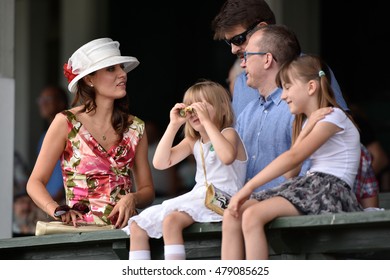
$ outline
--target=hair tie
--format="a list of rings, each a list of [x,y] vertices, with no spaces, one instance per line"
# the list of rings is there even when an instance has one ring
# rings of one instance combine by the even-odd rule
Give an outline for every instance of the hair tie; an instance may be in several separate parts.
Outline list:
[[[322,70],[321,69],[318,73],[319,77],[325,76],[325,72]]]

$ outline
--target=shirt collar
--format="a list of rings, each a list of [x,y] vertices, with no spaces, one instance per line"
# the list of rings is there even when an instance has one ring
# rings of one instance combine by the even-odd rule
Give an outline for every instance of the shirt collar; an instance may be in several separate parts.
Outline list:
[[[265,98],[262,96],[260,96],[260,100],[261,104],[267,103],[268,102],[272,102],[276,104],[274,105],[279,105],[283,100],[281,98],[282,93],[282,89],[278,87],[272,92],[272,93]]]

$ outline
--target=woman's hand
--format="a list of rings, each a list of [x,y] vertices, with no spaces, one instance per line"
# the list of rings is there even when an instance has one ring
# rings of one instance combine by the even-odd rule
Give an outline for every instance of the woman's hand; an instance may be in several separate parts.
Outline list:
[[[82,220],[84,213],[71,209],[70,210],[58,217],[54,217],[57,219],[60,219],[63,223],[68,224],[73,224],[74,228],[78,226],[78,221]]]
[[[129,193],[125,195],[117,195],[120,199],[115,206],[110,214],[109,213],[108,219],[115,221],[115,227],[118,228],[122,228],[126,226],[128,222],[129,218],[137,214],[135,197],[133,193]]]

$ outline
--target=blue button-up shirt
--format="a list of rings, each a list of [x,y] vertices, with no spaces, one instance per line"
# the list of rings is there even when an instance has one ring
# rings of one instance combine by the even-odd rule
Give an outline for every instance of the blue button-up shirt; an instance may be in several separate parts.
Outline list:
[[[287,150],[291,147],[292,131],[292,123],[295,117],[290,112],[288,105],[281,99],[282,89],[276,88],[274,92],[269,95],[266,99],[258,94],[258,98],[249,103],[238,117],[236,125],[237,130],[243,141],[247,150],[248,156],[248,163],[246,180],[248,181],[253,177],[278,156]],[[285,178],[281,176],[267,183],[255,191],[257,191],[277,186],[284,182]],[[301,174],[307,171],[306,165],[301,169]]]

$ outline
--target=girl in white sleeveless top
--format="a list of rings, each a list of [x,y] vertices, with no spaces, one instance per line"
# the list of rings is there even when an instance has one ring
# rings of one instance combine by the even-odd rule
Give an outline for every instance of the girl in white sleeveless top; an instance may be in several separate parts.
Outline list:
[[[158,169],[168,169],[193,154],[196,161],[196,183],[192,190],[180,196],[166,200],[161,204],[149,207],[136,216],[129,219],[129,228],[125,229],[130,235],[130,259],[150,259],[149,238],[164,238],[164,249],[165,259],[185,259],[185,251],[182,233],[183,229],[196,222],[218,222],[222,221],[222,216],[206,208],[205,203],[206,187],[201,152],[203,150],[207,178],[207,182],[211,182],[216,187],[232,195],[236,193],[244,184],[246,171],[247,155],[245,148],[238,134],[233,127],[234,123],[234,117],[229,96],[225,88],[219,84],[211,81],[203,81],[195,84],[188,89],[184,96],[183,103],[178,103],[170,110],[170,122],[156,149],[153,160],[154,167]],[[181,142],[173,146],[176,135],[184,123],[185,137]],[[184,109],[184,115],[179,113]]]

